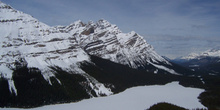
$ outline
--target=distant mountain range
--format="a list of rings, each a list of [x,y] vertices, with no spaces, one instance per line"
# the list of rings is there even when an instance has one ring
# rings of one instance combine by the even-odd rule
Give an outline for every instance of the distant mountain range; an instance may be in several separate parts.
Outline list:
[[[204,74],[215,75],[220,75],[220,49],[218,48],[214,48],[216,49],[211,49],[206,51],[199,54],[192,53],[189,55],[188,56],[173,60],[173,62],[177,63],[185,67],[189,68],[194,71],[197,71]]]

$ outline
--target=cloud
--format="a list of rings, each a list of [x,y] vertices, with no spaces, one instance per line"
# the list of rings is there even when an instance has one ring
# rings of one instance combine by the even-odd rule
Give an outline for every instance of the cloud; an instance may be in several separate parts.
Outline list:
[[[198,25],[194,24],[193,23],[192,28],[196,29],[200,29],[209,28],[207,26],[203,25]]]
[[[191,40],[189,41],[169,41],[165,42],[161,41],[151,41],[148,43],[152,44],[156,51],[158,53],[163,56],[166,56],[172,59],[177,58],[175,57],[185,56],[193,52],[198,53],[202,52],[200,51],[205,51],[209,49],[214,47],[218,47],[218,43],[217,42],[213,42],[211,43],[207,41],[202,40],[198,41],[200,40]],[[162,47],[164,48],[161,48]]]

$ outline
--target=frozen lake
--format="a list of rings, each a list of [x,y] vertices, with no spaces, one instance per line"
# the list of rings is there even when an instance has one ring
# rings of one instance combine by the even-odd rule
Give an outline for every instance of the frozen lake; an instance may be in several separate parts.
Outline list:
[[[78,110],[144,110],[155,104],[159,102],[166,102],[170,103],[186,108],[190,109],[195,108],[205,108],[199,101],[197,98],[198,97],[200,93],[204,91],[203,89],[192,88],[184,87],[178,84],[178,82],[174,82],[164,85],[142,86],[130,88],[125,91],[118,94],[113,95],[106,97],[90,98],[92,99],[83,100],[79,102],[75,103],[59,104],[55,105],[51,105],[35,108],[30,110],[71,110],[69,109]],[[4,110],[14,110],[16,109],[8,108],[4,108]]]

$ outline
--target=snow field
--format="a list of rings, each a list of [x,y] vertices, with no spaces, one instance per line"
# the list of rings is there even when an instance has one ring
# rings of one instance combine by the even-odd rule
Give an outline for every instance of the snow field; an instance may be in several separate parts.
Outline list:
[[[199,108],[205,108],[198,100],[197,98],[201,92],[205,91],[204,90],[195,88],[184,87],[178,84],[178,82],[173,82],[165,85],[161,85],[143,86],[130,88],[118,94],[113,95],[106,97],[91,98],[91,99],[84,100],[74,103],[61,104],[53,105],[49,105],[37,108],[29,109],[26,110],[68,110],[72,109],[77,110],[144,110],[155,104],[159,102],[166,102],[174,104],[188,109]],[[13,108],[3,108],[3,110],[16,110]]]

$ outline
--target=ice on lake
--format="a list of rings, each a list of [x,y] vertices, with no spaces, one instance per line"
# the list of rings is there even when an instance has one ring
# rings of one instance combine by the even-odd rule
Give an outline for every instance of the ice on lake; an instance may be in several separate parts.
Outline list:
[[[205,108],[199,101],[197,97],[198,97],[200,93],[204,91],[203,89],[184,87],[178,84],[178,82],[173,82],[165,85],[142,86],[130,88],[121,93],[105,97],[100,97],[83,100],[75,103],[60,104],[54,105],[49,105],[41,107],[30,109],[33,110],[85,110],[144,110],[155,104],[159,102],[166,102],[190,109],[197,108]],[[13,108],[4,108],[7,110],[11,110]]]

